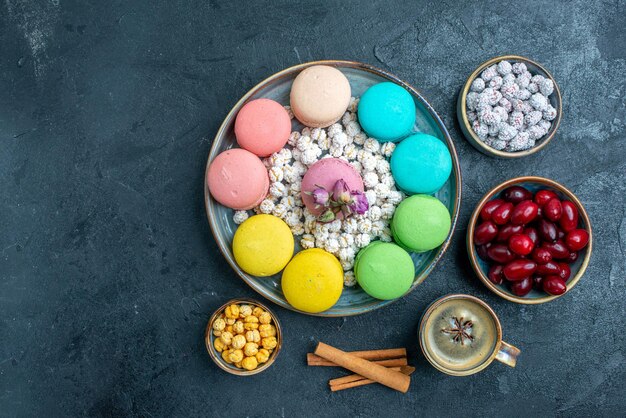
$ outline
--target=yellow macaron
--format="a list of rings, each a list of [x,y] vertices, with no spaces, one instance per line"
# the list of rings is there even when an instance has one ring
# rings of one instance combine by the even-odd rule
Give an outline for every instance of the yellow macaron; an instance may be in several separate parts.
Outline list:
[[[261,214],[250,217],[237,228],[233,240],[233,255],[240,268],[250,275],[262,277],[271,276],[281,271],[292,257],[294,250],[294,239],[290,229],[286,223],[275,215]]]
[[[293,258],[282,273],[282,289],[286,299],[293,307],[304,312],[315,313],[325,311],[334,305],[341,295],[343,288],[343,269],[335,256],[321,249],[313,248],[299,252]]]

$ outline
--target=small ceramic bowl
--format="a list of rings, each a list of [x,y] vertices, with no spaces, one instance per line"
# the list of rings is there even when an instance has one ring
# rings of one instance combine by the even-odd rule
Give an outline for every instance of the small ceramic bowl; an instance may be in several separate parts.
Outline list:
[[[502,158],[517,158],[530,155],[542,149],[553,139],[560,124],[562,116],[562,100],[560,91],[555,79],[543,66],[525,57],[513,55],[503,55],[491,59],[483,63],[469,76],[458,97],[457,106],[457,117],[461,128],[466,138],[476,149],[485,154],[490,156]],[[552,122],[552,126],[545,136],[537,141],[534,147],[527,150],[513,152],[509,152],[497,150],[487,145],[481,141],[473,130],[467,116],[466,98],[472,83],[486,68],[506,59],[512,63],[521,62],[525,63],[530,73],[534,75],[538,74],[550,79],[554,84],[554,91],[548,98],[551,105],[557,110],[557,116]]]
[[[282,331],[280,323],[276,315],[266,306],[255,300],[244,298],[230,300],[218,308],[209,319],[205,332],[205,346],[211,358],[220,368],[229,373],[240,376],[251,376],[259,373],[267,369],[273,364],[281,349],[282,345]],[[253,307],[260,307],[271,315],[273,324],[276,329],[276,335],[277,345],[272,352],[267,362],[261,364],[254,370],[247,370],[228,363],[222,358],[221,353],[217,352],[214,346],[214,342],[217,337],[213,335],[212,329],[214,321],[223,313],[227,306],[233,304],[245,304]]]
[[[479,278],[490,290],[507,300],[522,304],[539,304],[549,302],[562,296],[568,292],[579,282],[587,267],[591,256],[593,241],[592,227],[587,212],[577,197],[569,190],[558,182],[545,178],[533,176],[515,178],[505,181],[488,192],[477,205],[469,221],[466,240],[468,253],[472,267]],[[579,213],[579,223],[578,228],[585,229],[589,234],[589,241],[586,247],[579,252],[579,256],[576,262],[570,265],[571,271],[570,279],[566,282],[567,286],[566,292],[561,295],[550,295],[542,291],[534,289],[528,294],[522,297],[514,295],[505,283],[499,286],[489,280],[488,273],[490,264],[479,257],[474,242],[474,231],[479,219],[480,211],[486,202],[498,197],[503,190],[514,185],[522,186],[534,193],[543,189],[553,190],[561,199],[568,199],[575,205]]]

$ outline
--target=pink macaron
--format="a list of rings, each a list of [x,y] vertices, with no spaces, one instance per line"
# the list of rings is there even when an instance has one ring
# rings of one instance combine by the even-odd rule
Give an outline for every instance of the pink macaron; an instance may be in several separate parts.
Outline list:
[[[349,163],[337,158],[324,158],[309,167],[302,180],[301,187],[301,197],[308,210],[315,216],[319,216],[325,209],[321,207],[317,207],[311,195],[307,194],[317,188],[322,187],[331,193],[337,181],[343,179],[352,191],[364,192],[364,186],[363,181],[360,175]],[[341,219],[341,211],[337,216]]]
[[[246,210],[251,209],[260,204],[267,195],[269,187],[269,178],[267,170],[260,159],[252,153],[243,149],[233,148],[220,153],[210,164],[206,179],[210,192],[214,199],[224,206],[237,210]]]
[[[268,99],[257,99],[249,102],[241,108],[236,119],[234,128],[237,141],[241,147],[261,157],[265,157],[279,151],[284,147],[288,140],[291,132],[291,120],[288,113],[282,105],[275,101]]]

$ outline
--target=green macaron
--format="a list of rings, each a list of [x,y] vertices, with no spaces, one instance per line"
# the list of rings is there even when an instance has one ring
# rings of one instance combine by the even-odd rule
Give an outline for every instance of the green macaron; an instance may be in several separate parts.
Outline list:
[[[451,228],[451,219],[449,211],[437,198],[426,195],[413,195],[403,200],[396,209],[391,224],[391,229],[394,240],[397,244],[410,251],[417,252],[425,252],[433,249],[441,245],[445,240]]]
[[[409,290],[413,282],[415,274],[415,267],[410,255],[396,244],[376,241],[359,251],[355,261],[354,272],[357,280],[362,289],[369,295],[377,299],[386,300],[394,299],[402,296]]]

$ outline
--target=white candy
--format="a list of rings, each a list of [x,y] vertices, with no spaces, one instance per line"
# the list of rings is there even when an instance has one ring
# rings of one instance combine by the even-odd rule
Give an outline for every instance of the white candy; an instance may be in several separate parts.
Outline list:
[[[356,233],[358,230],[358,225],[356,220],[352,216],[351,218],[345,219],[343,223],[343,228],[346,233]]]
[[[376,158],[372,155],[371,154],[367,156],[366,156],[360,161],[363,167],[363,170],[368,171],[375,171],[377,162]]]
[[[480,77],[486,82],[490,81],[490,80],[498,74],[496,65],[492,65],[486,69],[482,72]]]
[[[392,218],[395,211],[395,207],[393,204],[389,203],[384,203],[381,207],[381,218],[384,219],[390,219]]]
[[[357,133],[359,134],[354,135],[353,142],[358,145],[363,145],[365,141],[367,138],[366,134],[363,132]]]
[[[299,223],[295,225],[291,227],[290,227],[292,234],[298,236],[304,234],[304,229],[302,224],[300,223]]]
[[[233,216],[233,220],[235,223],[236,224],[240,224],[247,220],[249,216],[247,212],[248,211],[235,211],[234,215]]]
[[[351,97],[349,102],[348,109],[349,112],[356,112],[358,107],[359,99],[354,97]]]
[[[355,244],[360,248],[362,248],[366,246],[370,243],[370,237],[368,234],[362,233],[363,234],[358,234],[355,238]]]
[[[550,95],[554,92],[554,83],[549,79],[545,79],[541,82],[537,84],[541,93],[546,97]]]
[[[548,102],[546,97],[540,93],[536,93],[531,96],[529,103],[534,109],[541,111],[546,110],[548,105]]]
[[[286,187],[283,183],[279,182],[275,182],[273,183],[272,183],[269,190],[271,195],[277,198],[279,198],[286,195],[287,193]]]
[[[315,144],[312,144],[309,148],[302,153],[301,162],[306,165],[311,165],[318,161],[319,157],[320,157],[322,152],[320,148],[320,147]]]
[[[352,161],[356,159],[358,154],[359,149],[356,145],[352,143],[344,147],[343,152],[344,156],[350,161]]]
[[[361,233],[370,233],[372,228],[372,224],[371,220],[366,218],[358,221],[358,231]]]
[[[349,271],[348,271],[343,274],[343,285],[347,287],[351,287],[355,285],[356,283],[356,277],[355,277],[353,272]]]
[[[332,138],[338,133],[343,131],[341,124],[337,123],[333,123],[330,127],[327,128],[327,133],[330,138]]]
[[[300,177],[296,170],[291,165],[287,165],[282,168],[282,170],[283,180],[288,183],[292,183],[299,179],[300,179]]]
[[[291,147],[296,146],[297,142],[301,135],[300,132],[295,131],[291,133],[288,140],[288,145],[293,146]]]
[[[261,203],[259,207],[261,213],[268,214],[274,213],[273,212],[275,207],[275,203],[271,200],[266,198]]]
[[[348,233],[341,233],[339,238],[338,241],[341,247],[344,248],[352,247],[354,244],[354,237],[352,234]]]
[[[361,133],[361,128],[357,121],[350,121],[346,126],[346,134],[350,137],[354,137]]]
[[[325,130],[321,128],[314,128],[311,132],[311,139],[316,142],[318,142],[327,138],[327,134]]]
[[[296,147],[299,151],[303,152],[309,148],[312,144],[313,143],[312,139],[308,136],[302,136],[298,139]]]
[[[349,122],[357,120],[356,119],[356,115],[355,114],[348,111],[347,113],[346,111],[342,117],[342,123],[345,127]]]
[[[527,71],[527,68],[525,64],[523,63],[516,63],[512,64],[512,72],[515,74],[521,74],[526,71]]]
[[[379,182],[378,175],[374,172],[366,172],[364,176],[363,177],[363,182],[365,186],[366,187],[371,188],[375,186]]]
[[[386,174],[390,172],[390,165],[388,161],[384,159],[378,159],[376,165],[376,171],[380,174]]]
[[[363,146],[365,150],[370,152],[371,153],[378,153],[380,149],[380,142],[377,140],[373,138],[368,138],[365,142]]]
[[[524,121],[528,127],[535,125],[541,120],[543,116],[542,112],[538,111],[533,111],[524,116]]]
[[[555,119],[557,115],[557,112],[555,108],[548,104],[547,108],[543,111],[543,118],[548,121],[551,121]]]
[[[339,252],[340,248],[338,241],[335,239],[330,239],[330,238],[325,242],[324,249],[327,251],[332,254],[336,254]]]
[[[312,235],[307,233],[303,235],[300,241],[300,244],[303,249],[307,249],[314,248],[315,244],[315,237]]]
[[[505,60],[501,61],[497,64],[497,69],[498,73],[504,76],[504,75],[509,74],[512,72],[512,66],[508,61]]]
[[[301,190],[301,181],[296,181],[292,183],[291,183],[289,187],[289,193],[294,194],[300,194]]]
[[[371,205],[367,211],[367,215],[368,215],[370,220],[375,221],[376,221],[380,220],[382,213],[381,208],[377,206]]]
[[[498,136],[498,139],[505,142],[510,140],[515,137],[516,134],[517,136],[518,131],[516,128],[508,124],[503,124],[500,129]]]
[[[289,195],[290,196],[283,197],[280,201],[281,204],[285,206],[288,210],[290,210],[294,207],[295,203],[295,199],[293,196]]]
[[[342,226],[342,221],[337,219],[327,224],[329,232],[335,233],[340,231]]]
[[[387,196],[387,202],[391,204],[392,205],[398,205],[404,198],[404,196],[402,192],[398,191],[390,191]]]
[[[468,109],[472,111],[476,110],[479,100],[479,93],[475,92],[471,92],[467,94],[466,99],[466,104]]]
[[[287,207],[286,207],[280,203],[275,205],[273,210],[272,213],[273,215],[278,217],[282,219],[286,215],[287,211]]]
[[[475,92],[480,92],[484,89],[486,84],[484,80],[481,78],[477,78],[471,83],[470,90],[470,91]]]
[[[279,167],[271,167],[269,170],[268,174],[269,174],[270,181],[275,182],[281,182],[283,179],[283,168]]]

